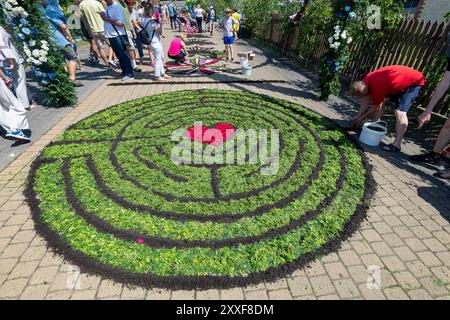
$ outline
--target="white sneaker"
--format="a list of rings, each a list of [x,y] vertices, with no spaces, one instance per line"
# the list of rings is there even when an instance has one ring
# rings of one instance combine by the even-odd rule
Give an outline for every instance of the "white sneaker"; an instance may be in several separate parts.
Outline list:
[[[135,80],[135,79],[134,77],[124,76],[121,80],[121,81],[126,82]]]

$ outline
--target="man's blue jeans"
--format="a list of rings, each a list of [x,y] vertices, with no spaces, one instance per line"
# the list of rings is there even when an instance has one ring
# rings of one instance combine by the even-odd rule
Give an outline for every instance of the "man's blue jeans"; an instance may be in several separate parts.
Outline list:
[[[135,41],[136,48],[138,51],[139,56],[141,59],[144,58],[143,44],[139,33],[137,32],[136,31],[137,35]]]
[[[110,45],[119,61],[123,76],[134,77],[132,63],[127,51],[128,37],[124,35],[112,38],[109,38]]]

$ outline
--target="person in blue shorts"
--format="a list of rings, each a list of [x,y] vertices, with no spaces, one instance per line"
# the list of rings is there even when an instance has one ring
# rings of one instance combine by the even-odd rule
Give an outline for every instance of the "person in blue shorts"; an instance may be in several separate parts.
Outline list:
[[[225,12],[226,16],[222,19],[221,24],[223,28],[224,32],[224,36],[223,38],[225,46],[226,56],[226,60],[229,61],[233,62],[234,61],[233,54],[233,46],[234,42],[233,27],[237,25],[238,25],[238,23],[231,15],[231,9],[227,8]]]

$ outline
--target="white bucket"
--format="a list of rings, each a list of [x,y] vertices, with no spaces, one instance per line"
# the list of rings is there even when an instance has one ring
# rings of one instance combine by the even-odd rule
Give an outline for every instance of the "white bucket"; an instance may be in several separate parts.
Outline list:
[[[252,68],[252,66],[250,65],[246,66],[242,66],[241,68],[241,71],[242,75],[247,76],[251,76]]]
[[[360,135],[359,140],[363,143],[370,146],[378,146],[384,137],[387,131],[387,123],[383,121],[379,121],[377,122],[367,122],[362,126],[362,130]],[[370,129],[369,126],[372,127],[378,128],[383,131],[378,131]]]

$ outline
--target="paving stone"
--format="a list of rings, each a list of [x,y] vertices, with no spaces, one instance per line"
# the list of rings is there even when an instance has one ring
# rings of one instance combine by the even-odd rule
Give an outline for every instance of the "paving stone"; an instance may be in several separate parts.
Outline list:
[[[448,247],[444,246],[441,242],[434,238],[429,238],[431,239],[424,239],[423,241],[426,246],[433,252],[449,251],[448,250],[450,249]]]
[[[398,257],[393,255],[393,256],[380,257],[386,267],[392,272],[406,270],[406,266],[404,264]]]
[[[179,290],[175,290],[177,291],[172,291],[172,294],[171,299],[174,300],[194,300],[195,298],[195,291]]]
[[[319,261],[315,261],[311,263],[305,268],[305,273],[309,276],[313,276],[322,275],[326,272],[321,262]]]
[[[18,259],[16,258],[10,258],[8,259],[0,259],[0,274],[9,274],[12,269],[14,268],[17,263]]]
[[[222,300],[243,300],[244,298],[244,292],[242,288],[233,288],[231,289],[221,289],[220,292],[220,296]]]
[[[383,265],[383,263],[379,257],[375,254],[368,254],[364,255],[361,255],[360,257],[363,263],[366,267],[373,265],[375,265],[381,268]]]
[[[9,244],[3,251],[0,257],[1,258],[16,258],[21,257],[28,247],[29,244],[27,243],[22,243],[18,244]]]
[[[99,285],[101,281],[101,277],[97,276],[90,275],[83,273],[79,276],[79,281],[78,279],[79,285],[81,290],[97,290]]]
[[[382,290],[380,289],[369,289],[367,286],[367,284],[362,284],[358,287],[360,292],[364,299],[369,300],[385,300],[386,298],[384,295]]]
[[[42,300],[46,297],[49,287],[49,285],[39,285],[33,286],[35,285],[31,286],[27,286],[24,290],[20,297],[21,300]]]
[[[353,265],[357,265],[361,263],[361,262],[356,252],[352,250],[348,250],[346,251],[341,251],[339,252],[339,256],[341,259],[344,265],[349,266]]]
[[[73,300],[91,300],[95,298],[96,294],[96,290],[75,290],[71,296],[70,299]]]
[[[69,290],[64,290],[62,291],[55,291],[48,293],[46,297],[44,298],[47,300],[69,300],[73,293],[73,291]]]
[[[171,291],[162,289],[152,289],[154,290],[149,290],[147,291],[146,300],[170,300],[171,296]]]
[[[280,290],[268,291],[269,299],[272,300],[292,300],[293,298],[289,290],[287,289],[278,289]]]
[[[208,290],[198,290],[196,293],[196,299],[199,300],[220,300],[219,290],[215,289],[212,289]]]
[[[13,238],[17,233],[20,229],[20,225],[14,225],[10,226],[4,226],[0,228],[0,238]]]
[[[60,266],[62,264],[63,260],[64,259],[60,256],[55,255],[51,252],[49,251],[48,250],[40,263],[40,266],[51,266],[56,265]]]
[[[320,258],[320,262],[323,264],[331,262],[334,262],[339,261],[339,257],[336,252],[334,252]]]
[[[424,226],[427,230],[431,232],[438,231],[442,230],[441,226],[433,220],[432,219],[429,219],[425,220],[421,220],[420,222],[422,226]]]
[[[99,298],[103,298],[116,296],[120,296],[121,293],[124,285],[115,283],[113,281],[107,280],[102,280],[99,287],[97,294],[98,299]]]
[[[404,241],[406,244],[412,251],[417,253],[418,252],[422,251],[427,250],[427,248],[423,242],[421,240],[414,237],[415,238],[410,238],[404,239]]]
[[[146,295],[146,290],[142,288],[136,287],[137,288],[132,288],[125,286],[124,287],[121,296],[122,299],[131,299],[135,300],[142,299],[140,300],[145,299]]]
[[[374,222],[376,223],[372,223],[373,228],[381,235],[389,233],[393,232],[392,231],[391,227],[390,227],[384,222]]]
[[[324,266],[328,273],[329,277],[333,280],[346,278],[348,277],[348,273],[345,266],[340,262],[334,262],[330,263],[324,264]]]
[[[24,243],[22,242],[30,243],[33,239],[34,238],[36,233],[32,230],[27,230],[23,231],[19,231],[16,235],[11,241],[11,243]]]
[[[357,287],[354,282],[350,279],[339,279],[341,280],[336,280],[333,282],[336,289],[340,297],[344,299],[354,298],[358,296],[359,296],[359,291]]]
[[[59,272],[54,279],[51,285],[50,290],[51,292],[56,291],[70,291],[76,288],[78,289],[79,287],[77,281],[79,276],[75,273],[63,272]]]
[[[271,290],[286,289],[287,287],[287,283],[286,279],[282,278],[274,282],[266,282],[265,285],[267,289],[267,290]]]
[[[407,292],[407,293],[411,299],[416,300],[431,300],[432,298],[428,292],[424,289],[414,289],[416,290],[411,290]]]
[[[311,286],[307,278],[308,277],[295,277],[287,280],[290,291],[294,297],[299,296],[305,295],[309,295],[313,294],[313,291]]]
[[[268,300],[269,298],[266,290],[255,290],[253,291],[245,292],[245,299],[248,300]]]
[[[56,276],[58,272],[58,267],[56,266],[51,266],[47,267],[41,267],[36,270],[33,274],[30,280],[30,284],[33,285],[44,285],[48,284],[52,282]]]
[[[395,216],[399,217],[405,215],[409,215],[408,211],[403,207],[401,206],[391,206],[389,209]]]
[[[446,251],[448,252],[440,252],[436,253],[436,255],[439,259],[439,260],[443,262],[444,265],[450,265],[450,251]]]
[[[398,285],[397,281],[393,276],[392,272],[389,272],[391,271],[385,269],[381,269],[381,288],[386,288]]]
[[[365,254],[373,252],[373,251],[369,244],[364,240],[360,241],[351,241],[351,244],[353,248],[356,252],[357,254],[362,255],[360,254]]]
[[[14,268],[11,272],[8,277],[8,279],[25,278],[29,277],[33,274],[37,267],[39,263],[38,261],[30,261],[26,262],[19,262]]]
[[[0,298],[16,297],[20,296],[28,281],[28,279],[22,278],[21,279],[17,279],[9,280],[5,281],[0,288]]]
[[[47,251],[46,247],[44,246],[40,246],[38,247],[30,247],[26,250],[22,256],[21,255],[20,261],[26,261],[39,260],[39,263],[45,255]]]
[[[450,233],[449,233],[445,231],[441,230],[432,233],[434,238],[439,240],[442,244],[449,246],[450,246]]]
[[[309,279],[312,287],[317,296],[325,295],[334,293],[335,290],[331,281],[328,276],[324,275],[322,276],[318,276],[310,277]]]
[[[447,288],[445,286],[446,284],[444,283],[439,279],[435,277],[425,277],[425,278],[418,279],[422,285],[427,291],[430,295],[434,297],[441,296],[445,295],[449,293]]]
[[[428,267],[430,267],[439,266],[441,263],[437,257],[436,256],[436,255],[431,252],[426,251],[424,252],[418,252],[417,254],[420,260]]]
[[[423,239],[432,237],[432,235],[427,229],[422,226],[413,226],[415,227],[410,227],[410,231],[414,233],[417,238]]]
[[[398,287],[393,287],[385,289],[383,291],[387,298],[393,300],[409,300],[409,298],[404,291],[404,290]]]
[[[396,226],[398,227],[393,227],[394,233],[398,235],[399,237],[403,239],[408,238],[415,237],[415,235],[410,231],[408,227],[404,226]]]
[[[392,250],[385,242],[381,241],[382,242],[377,242],[371,243],[371,246],[377,255],[381,256],[385,256],[392,255],[395,253]]]
[[[7,220],[5,224],[6,226],[19,225],[21,226],[22,225],[30,218],[29,214],[24,214],[18,215],[14,214]]]
[[[398,283],[402,288],[406,290],[415,289],[421,286],[420,285],[420,284],[414,275],[408,271],[403,271],[395,273],[394,272],[394,276]]]
[[[374,230],[372,230],[368,229],[370,230],[365,230],[361,231],[361,233],[363,236],[369,243],[374,242],[381,241],[382,239],[378,233]]]
[[[449,267],[445,266],[438,266],[440,267],[435,267],[431,268],[431,270],[434,275],[435,276],[444,283],[446,284],[450,284],[450,271]]]
[[[403,262],[416,260],[418,259],[416,255],[407,247],[406,246],[403,246],[394,248],[393,249],[395,253]]]

